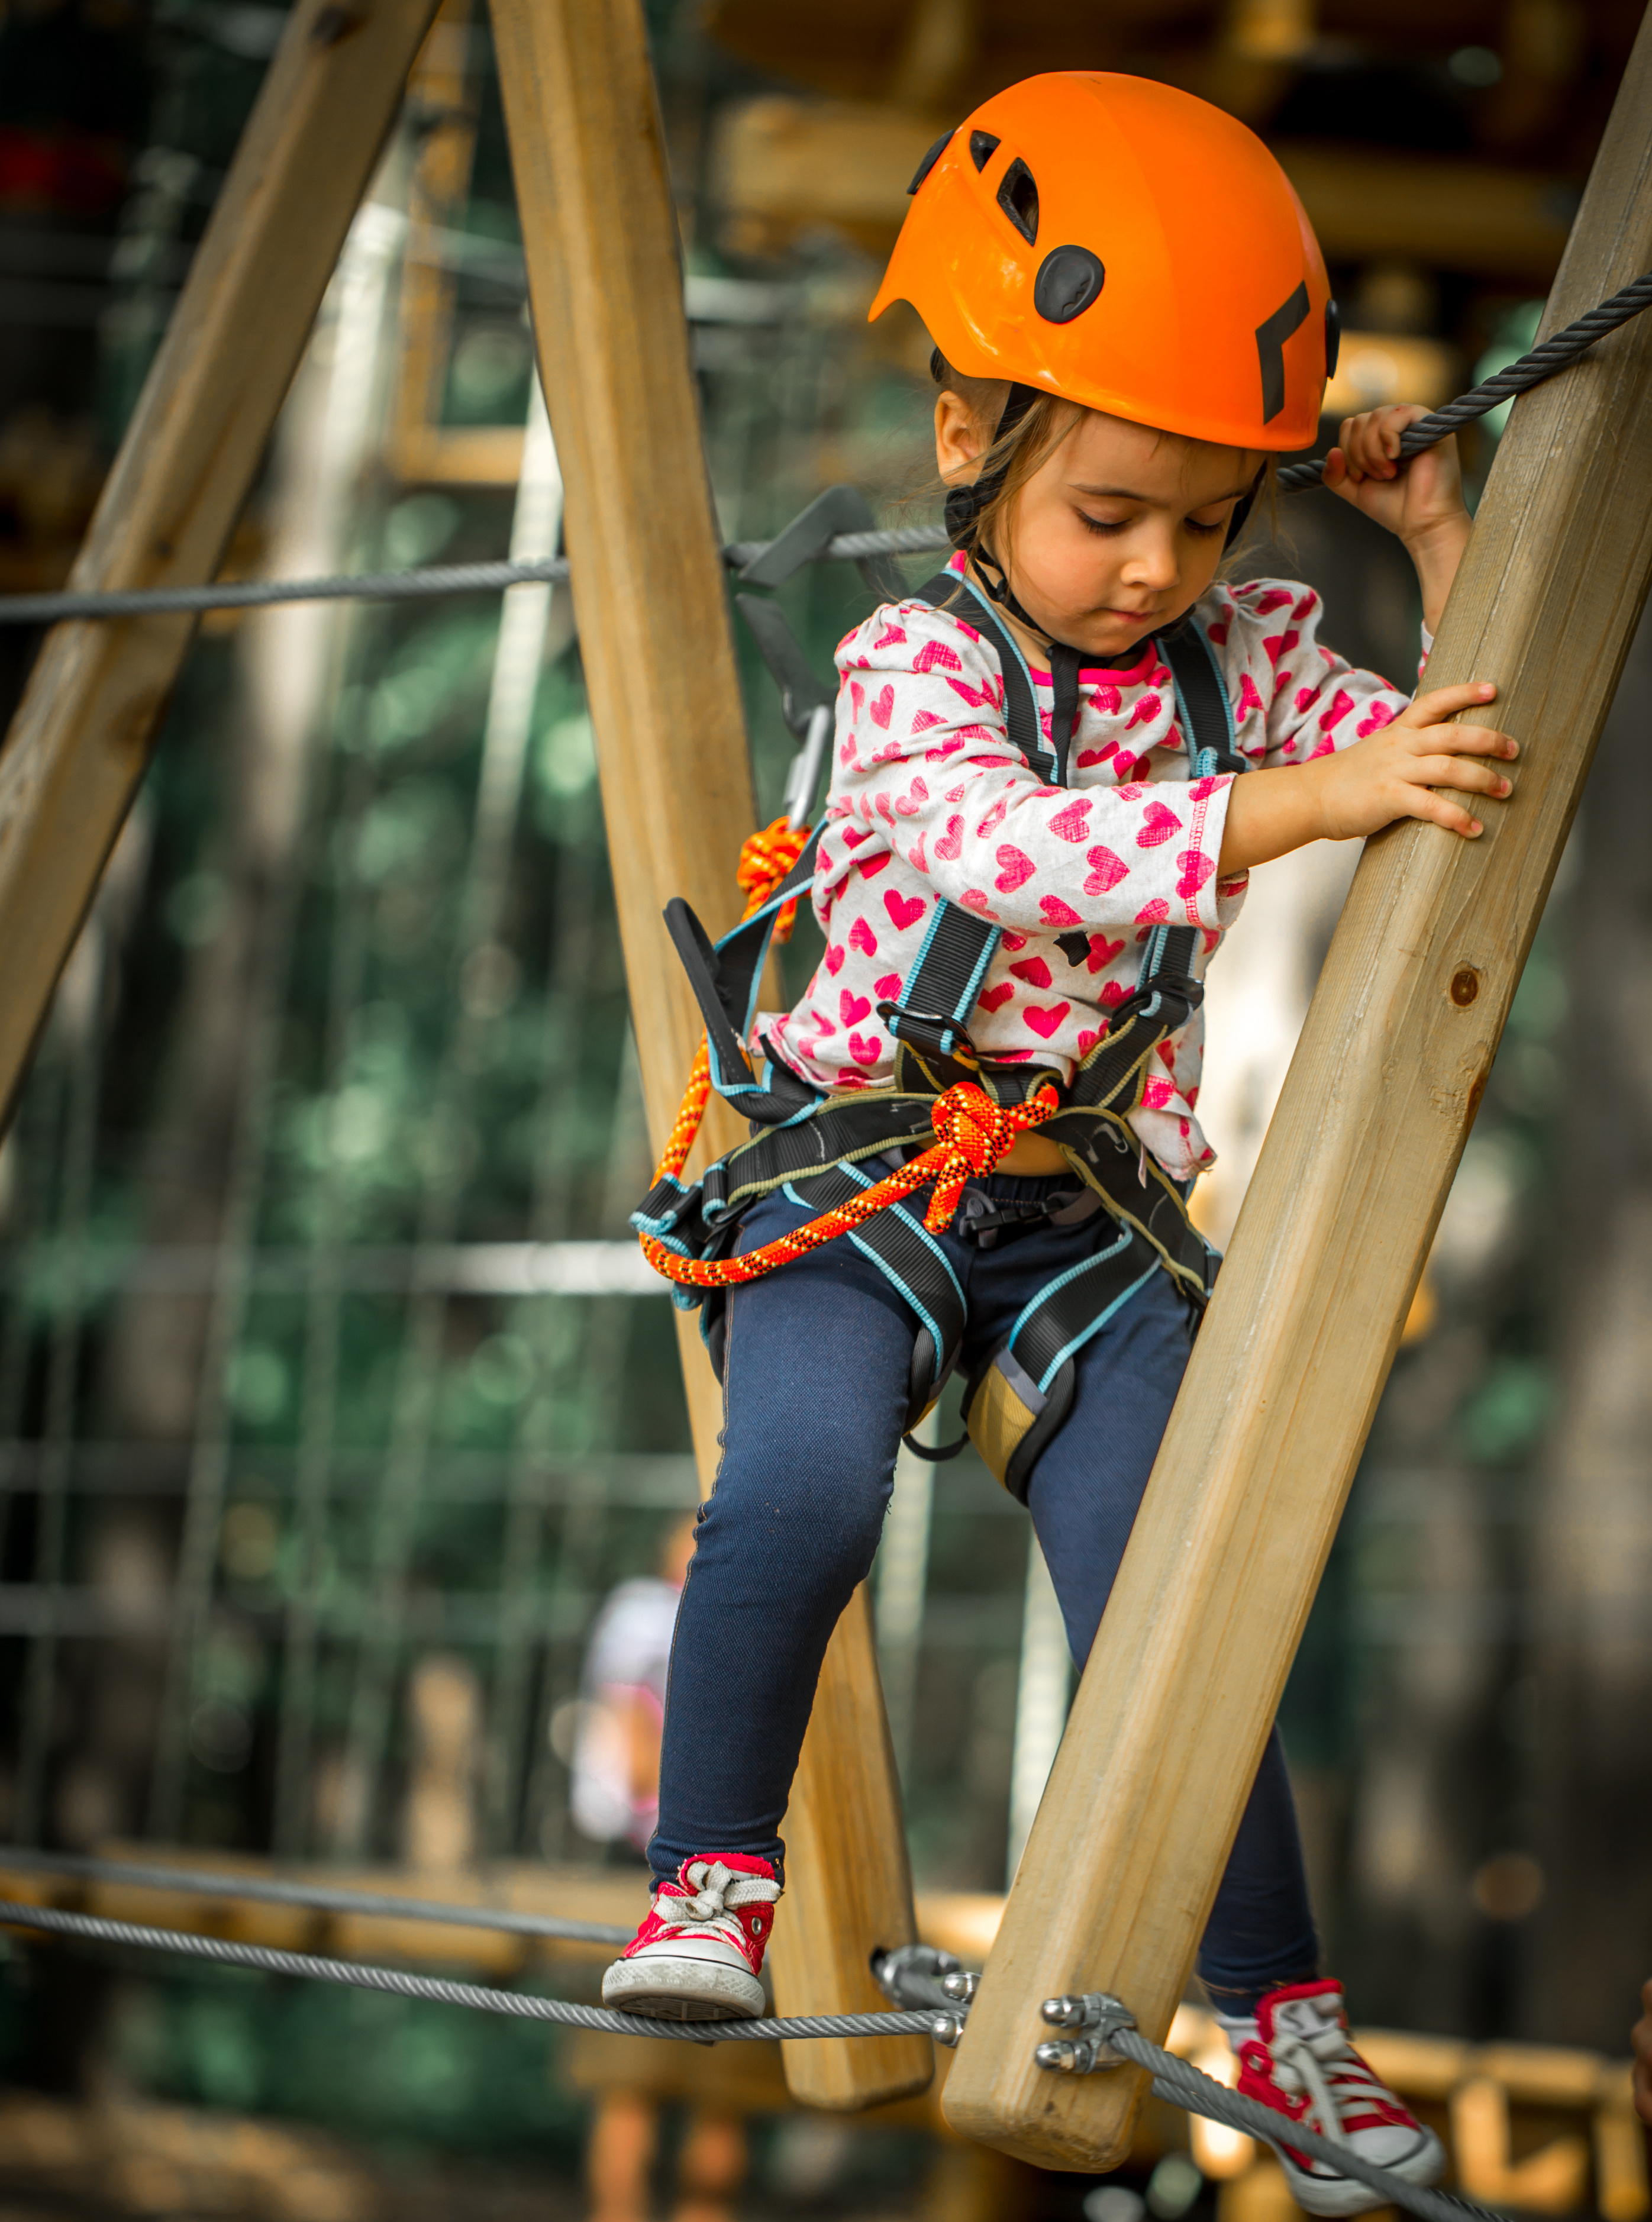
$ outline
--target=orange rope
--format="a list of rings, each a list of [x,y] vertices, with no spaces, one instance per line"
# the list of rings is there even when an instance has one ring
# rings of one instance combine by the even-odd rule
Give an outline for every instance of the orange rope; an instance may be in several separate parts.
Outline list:
[[[962,1083],[946,1089],[936,1101],[931,1114],[938,1142],[881,1182],[787,1235],[742,1256],[711,1262],[679,1256],[650,1234],[640,1237],[644,1253],[652,1268],[673,1282],[704,1288],[725,1287],[754,1280],[862,1224],[871,1216],[930,1183],[935,1189],[925,1214],[925,1225],[932,1233],[943,1233],[954,1216],[964,1183],[972,1177],[990,1173],[1020,1133],[1041,1123],[1060,1108],[1054,1087],[1041,1089],[1029,1102],[1006,1107],[996,1105],[975,1083]]]
[[[783,816],[745,839],[737,869],[737,881],[747,897],[743,920],[749,918],[766,903],[799,859],[810,838],[807,827],[794,827]],[[710,1094],[709,1052],[706,1038],[702,1035],[684,1095],[654,1177],[654,1184],[680,1173],[697,1136]],[[797,911],[795,900],[781,910],[773,937],[777,945],[789,939]]]

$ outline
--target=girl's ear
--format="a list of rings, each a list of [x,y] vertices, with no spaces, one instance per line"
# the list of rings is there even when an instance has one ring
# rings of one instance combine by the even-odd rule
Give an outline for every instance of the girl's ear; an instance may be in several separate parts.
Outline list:
[[[963,398],[950,389],[944,389],[936,399],[934,416],[937,468],[939,476],[949,483],[966,482],[976,475],[981,456],[988,444]]]

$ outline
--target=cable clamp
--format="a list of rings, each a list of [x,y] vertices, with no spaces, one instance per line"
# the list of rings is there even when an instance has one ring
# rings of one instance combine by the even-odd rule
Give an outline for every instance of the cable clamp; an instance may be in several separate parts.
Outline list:
[[[1046,2071],[1082,2074],[1127,2063],[1127,2056],[1109,2041],[1114,2031],[1135,2026],[1134,2017],[1120,1999],[1111,1993],[1088,1993],[1078,1995],[1066,1994],[1045,2000],[1040,2012],[1046,2024],[1073,2033],[1065,2038],[1046,2040],[1035,2049],[1035,2063]]]

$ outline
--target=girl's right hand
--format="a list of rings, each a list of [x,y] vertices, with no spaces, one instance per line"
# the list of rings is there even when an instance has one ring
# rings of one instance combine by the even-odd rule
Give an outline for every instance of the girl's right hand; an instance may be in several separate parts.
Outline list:
[[[1471,839],[1483,832],[1483,822],[1456,797],[1465,794],[1506,799],[1513,785],[1488,759],[1512,760],[1519,754],[1517,743],[1499,730],[1475,725],[1446,723],[1455,713],[1486,706],[1498,691],[1487,681],[1430,690],[1418,696],[1393,722],[1346,750],[1315,760],[1301,769],[1317,780],[1322,838],[1344,839],[1367,836],[1403,818],[1425,819]]]

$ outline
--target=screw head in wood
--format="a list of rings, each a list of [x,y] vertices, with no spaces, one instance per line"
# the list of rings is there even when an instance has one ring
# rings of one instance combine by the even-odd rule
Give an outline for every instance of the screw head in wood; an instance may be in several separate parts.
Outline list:
[[[1471,966],[1461,966],[1455,971],[1450,982],[1449,992],[1452,1001],[1460,1007],[1467,1007],[1475,1001],[1479,994],[1480,982],[1479,973]]]

